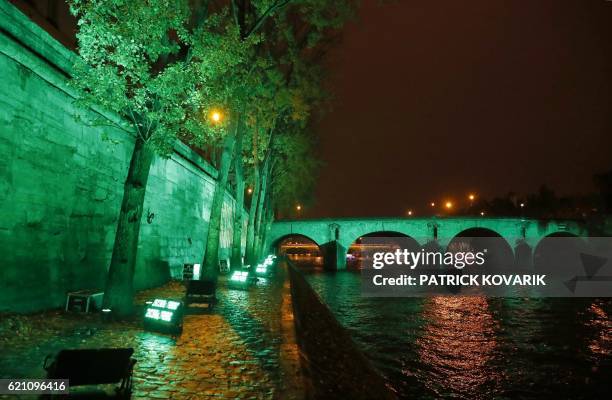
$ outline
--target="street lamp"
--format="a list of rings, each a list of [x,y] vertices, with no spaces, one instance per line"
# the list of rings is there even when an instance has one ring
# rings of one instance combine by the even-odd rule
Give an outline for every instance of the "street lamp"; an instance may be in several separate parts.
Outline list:
[[[453,208],[453,203],[450,201],[446,201],[445,206],[445,208],[449,210]]]
[[[435,207],[435,202],[431,202],[430,205],[431,207]]]
[[[297,211],[301,211],[301,207],[302,209],[301,205],[298,204],[296,207],[296,208]]]
[[[412,210],[408,210],[408,213],[407,211],[408,216],[412,216],[413,215],[413,211]]]
[[[223,119],[223,114],[218,110],[212,110],[209,115],[209,117],[210,121],[214,124],[216,124],[220,123]]]
[[[249,187],[247,190],[247,192],[250,196],[251,193],[252,195],[253,189]]]
[[[468,196],[468,198],[470,202],[469,213],[472,214],[473,212],[473,207],[474,201],[476,197],[476,195],[472,193],[471,192]]]

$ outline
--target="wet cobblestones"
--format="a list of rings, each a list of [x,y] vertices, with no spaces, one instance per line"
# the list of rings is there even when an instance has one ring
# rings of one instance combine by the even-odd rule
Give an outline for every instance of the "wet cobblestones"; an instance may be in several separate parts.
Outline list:
[[[25,316],[7,315],[0,317],[0,378],[41,378],[46,375],[42,367],[45,356],[67,348],[133,347],[137,361],[134,371],[133,399],[196,399],[217,398],[248,399],[303,398],[300,386],[299,355],[294,339],[290,298],[284,270],[280,269],[275,279],[260,282],[249,290],[226,290],[221,280],[218,295],[220,302],[212,311],[198,310],[185,315],[183,333],[178,337],[143,331],[140,317],[131,321],[104,323],[97,314],[70,314],[54,311]],[[181,282],[172,282],[162,287],[140,292],[135,302],[141,306],[145,300],[157,297],[181,298],[185,290]]]

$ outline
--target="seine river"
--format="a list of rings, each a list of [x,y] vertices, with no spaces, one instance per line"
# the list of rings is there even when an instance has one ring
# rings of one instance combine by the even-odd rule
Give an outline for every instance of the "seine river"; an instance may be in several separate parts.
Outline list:
[[[461,297],[436,297],[424,299],[402,298],[366,298],[361,296],[359,272],[324,272],[315,257],[293,256],[292,260],[306,275],[309,281],[343,326],[349,330],[357,344],[402,398],[503,399],[596,399],[609,398],[612,386],[612,299],[552,299]]]

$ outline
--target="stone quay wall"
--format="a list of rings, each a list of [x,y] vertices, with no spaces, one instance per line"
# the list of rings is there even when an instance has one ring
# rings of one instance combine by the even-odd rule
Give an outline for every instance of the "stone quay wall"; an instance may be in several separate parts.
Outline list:
[[[28,312],[63,305],[67,291],[103,287],[110,260],[124,185],[134,141],[129,129],[121,129],[123,122],[116,116],[97,109],[80,109],[74,103],[76,94],[68,84],[75,55],[8,2],[0,0],[0,154],[0,311]],[[183,263],[201,262],[203,256],[217,171],[185,145],[178,143],[170,159],[155,158],[147,187],[140,236],[134,288],[141,289],[163,284],[172,276],[181,276]],[[235,205],[233,197],[227,192],[223,209],[220,257],[228,257],[232,239],[232,222]],[[109,123],[105,125],[86,123],[104,117]]]

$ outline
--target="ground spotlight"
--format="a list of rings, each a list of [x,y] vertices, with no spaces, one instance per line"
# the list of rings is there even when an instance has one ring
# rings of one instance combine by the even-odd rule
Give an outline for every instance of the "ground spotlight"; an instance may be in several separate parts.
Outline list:
[[[182,332],[183,322],[183,303],[180,301],[164,299],[155,299],[152,301],[148,301],[146,304],[144,318],[144,323],[145,329],[159,332],[176,334]]]
[[[248,287],[252,283],[252,279],[248,270],[243,270],[234,271],[228,282],[229,286],[233,288],[244,289]],[[249,266],[244,268],[250,268]]]

